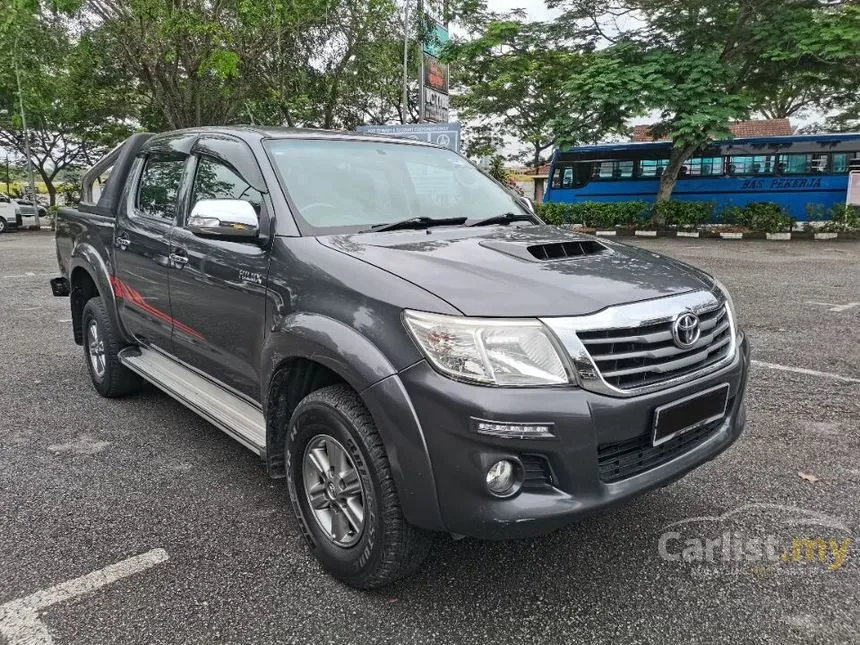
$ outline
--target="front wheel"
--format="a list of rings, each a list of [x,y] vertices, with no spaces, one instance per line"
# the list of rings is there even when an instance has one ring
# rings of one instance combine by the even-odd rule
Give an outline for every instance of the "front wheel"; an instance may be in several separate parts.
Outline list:
[[[7,228],[7,222],[5,218],[1,217],[0,218],[0,234],[6,232]]]
[[[332,575],[352,586],[367,589],[383,586],[416,570],[427,555],[432,542],[432,534],[409,525],[404,519],[383,444],[370,415],[355,391],[345,385],[335,385],[312,392],[300,402],[290,419],[286,458],[290,497],[304,534],[314,554]]]

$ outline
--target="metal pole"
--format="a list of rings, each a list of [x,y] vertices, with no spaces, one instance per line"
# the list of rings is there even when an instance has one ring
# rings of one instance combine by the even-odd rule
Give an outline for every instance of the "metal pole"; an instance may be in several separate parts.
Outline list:
[[[409,116],[408,101],[408,58],[409,36],[409,0],[405,0],[404,17],[404,40],[403,63],[402,103],[402,123],[406,124]]]
[[[419,30],[418,49],[418,54],[420,63],[419,78],[419,109],[418,124],[423,123],[425,115],[425,82],[424,49],[423,39],[425,35],[424,30],[425,23],[423,9],[423,0],[419,0],[417,5],[419,22],[421,26]]]
[[[5,167],[5,176],[6,192],[7,196],[10,195],[10,166],[9,155],[7,151],[5,155],[6,160]]]
[[[22,122],[22,129],[24,134],[25,154],[27,160],[27,164],[31,194],[31,199],[34,212],[35,222],[36,227],[40,227],[40,220],[38,210],[38,203],[36,199],[36,195],[35,184],[30,151],[29,137],[29,133],[26,122],[22,87],[20,77],[20,71],[18,63],[17,37],[16,35],[14,62],[17,86],[19,97],[20,110]]]

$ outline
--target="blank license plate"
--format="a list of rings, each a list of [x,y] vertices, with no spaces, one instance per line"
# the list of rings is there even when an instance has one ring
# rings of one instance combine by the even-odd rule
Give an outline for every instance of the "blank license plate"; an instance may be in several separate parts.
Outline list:
[[[685,432],[717,420],[724,416],[728,402],[729,384],[722,384],[715,387],[655,409],[652,444],[656,446]]]

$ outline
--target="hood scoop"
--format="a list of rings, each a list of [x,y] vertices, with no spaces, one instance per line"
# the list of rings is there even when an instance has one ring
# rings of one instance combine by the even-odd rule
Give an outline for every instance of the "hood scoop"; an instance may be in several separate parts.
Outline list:
[[[586,239],[581,240],[555,241],[549,241],[536,244],[526,244],[514,242],[494,240],[483,240],[480,245],[520,259],[531,261],[546,261],[559,260],[611,253],[610,249],[598,241]]]

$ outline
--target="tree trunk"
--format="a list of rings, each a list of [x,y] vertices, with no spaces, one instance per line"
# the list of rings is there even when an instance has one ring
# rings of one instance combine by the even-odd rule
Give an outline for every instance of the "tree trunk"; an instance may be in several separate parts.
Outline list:
[[[672,147],[671,153],[668,165],[661,176],[658,192],[655,201],[657,203],[669,200],[676,184],[680,170],[684,163],[695,151],[698,146],[694,145]]]

